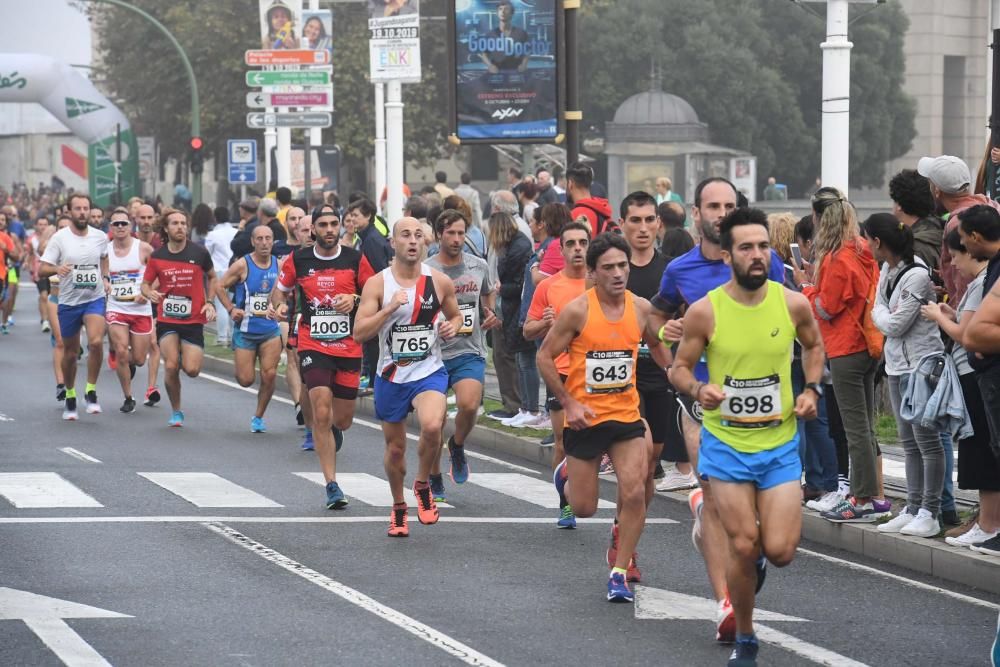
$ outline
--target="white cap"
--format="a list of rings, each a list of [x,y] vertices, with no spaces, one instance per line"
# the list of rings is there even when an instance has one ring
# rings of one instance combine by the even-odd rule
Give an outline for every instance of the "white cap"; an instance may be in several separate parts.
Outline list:
[[[972,181],[969,168],[963,160],[954,156],[945,155],[937,157],[923,157],[918,161],[917,170],[919,174],[927,178],[944,193],[951,194],[957,194],[963,192],[971,185]]]

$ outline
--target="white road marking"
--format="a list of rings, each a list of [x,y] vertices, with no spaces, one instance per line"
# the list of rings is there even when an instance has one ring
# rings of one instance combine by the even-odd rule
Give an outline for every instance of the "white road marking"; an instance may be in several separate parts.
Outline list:
[[[467,450],[466,455],[470,458],[487,461],[521,472],[538,475],[545,474],[536,470],[508,462],[501,459]],[[232,381],[202,372],[199,377],[219,384],[255,395],[258,391],[251,387],[243,387]],[[352,423],[382,432],[381,425],[364,419],[355,418]],[[271,400],[294,406],[294,402],[289,399],[275,395]],[[419,437],[407,431],[407,438],[412,441],[419,441]]]
[[[204,523],[206,527],[229,541],[270,562],[322,588],[392,624],[422,640],[427,642],[469,665],[481,665],[491,667],[503,667],[501,663],[442,633],[400,612],[393,609],[358,591],[313,570],[264,545],[249,538],[228,526],[217,523]]]
[[[345,494],[348,498],[358,500],[370,506],[392,508],[393,502],[388,481],[379,478],[369,474],[361,473],[337,473],[337,480]],[[322,473],[304,472],[293,473],[292,474],[325,487],[326,482]],[[404,499],[410,507],[415,507],[417,501],[412,489],[404,488]],[[452,506],[445,503],[437,503],[438,508],[452,508]]]
[[[799,547],[798,552],[852,569],[894,580],[916,588],[941,594],[957,600],[996,611],[1000,611],[1000,605],[991,602],[908,578],[871,567],[818,552],[813,551]]]
[[[23,508],[99,508],[103,505],[58,474],[51,472],[0,472],[0,495],[6,498],[14,507]]]
[[[141,472],[136,473],[198,507],[219,508],[281,508],[281,505],[257,493],[212,473],[197,472],[164,473]]]
[[[67,618],[132,618],[123,614],[90,606],[10,588],[0,588],[0,620],[22,620],[57,657],[68,667],[110,667],[109,663],[62,619]]]
[[[832,667],[868,667],[865,663],[859,662],[842,655],[792,636],[765,625],[757,623],[753,626],[758,639],[771,645],[777,646],[803,657],[817,664]]]
[[[715,600],[648,586],[636,585],[634,618],[646,620],[715,620],[718,606]],[[763,621],[808,622],[808,619],[786,615],[755,608],[753,615],[754,620]]]
[[[514,498],[525,501],[544,508],[553,509],[559,509],[559,498],[552,483],[515,473],[482,473],[474,472],[469,476],[468,483],[495,491]],[[599,499],[597,507],[615,509],[615,503]]]
[[[80,460],[91,463],[103,463],[98,459],[93,457],[81,451],[71,447],[64,447],[59,449],[64,453]]]
[[[4,413],[0,413],[0,422],[13,422],[16,420],[12,417],[10,417]]]
[[[385,523],[387,519],[386,515],[370,516],[343,515],[339,516],[292,516],[288,517],[274,516],[213,516],[177,515],[175,516],[101,516],[79,517],[0,517],[0,525],[17,524],[159,523],[191,523],[214,522],[275,524],[286,523],[292,524],[307,523],[329,524],[346,523]],[[555,526],[555,519],[540,517],[481,517],[447,516],[440,517],[440,523],[482,524],[534,524]],[[609,525],[614,521],[612,517],[602,518],[577,518],[578,524],[598,524]],[[674,520],[663,518],[646,518],[646,525],[659,525],[678,524]],[[417,520],[415,516],[411,516],[409,521],[413,522]]]

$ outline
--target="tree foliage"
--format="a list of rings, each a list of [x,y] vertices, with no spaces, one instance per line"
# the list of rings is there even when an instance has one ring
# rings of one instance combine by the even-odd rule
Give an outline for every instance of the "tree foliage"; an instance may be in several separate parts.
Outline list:
[[[753,152],[758,158],[758,177],[763,180],[772,173],[799,193],[809,186],[820,172],[822,56],[819,46],[825,36],[825,22],[782,0],[661,0],[654,5],[644,0],[613,0],[586,4],[581,23],[581,89],[586,122],[602,126],[628,96],[650,89],[648,74],[655,63],[661,72],[663,89],[689,101],[709,127],[713,142]],[[851,181],[853,186],[881,186],[886,162],[907,152],[914,136],[915,103],[902,90],[904,69],[902,45],[908,21],[895,0],[862,17],[870,7],[851,12],[860,19],[851,26],[852,59]],[[608,26],[628,26],[628,43],[642,48],[622,48],[622,32]]]

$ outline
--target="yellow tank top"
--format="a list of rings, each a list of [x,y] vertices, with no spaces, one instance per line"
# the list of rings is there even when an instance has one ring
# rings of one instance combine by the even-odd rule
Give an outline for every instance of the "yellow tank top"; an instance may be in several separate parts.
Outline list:
[[[769,280],[767,297],[757,306],[747,306],[734,301],[721,286],[709,292],[708,296],[714,312],[714,331],[706,349],[710,382],[723,388],[726,398],[718,409],[704,411],[703,426],[720,440],[740,452],[752,453],[774,449],[793,440],[797,427],[794,415],[794,401],[791,377],[792,352],[796,331],[788,310],[783,285]]]
[[[588,301],[588,315],[585,327],[569,345],[569,371],[565,386],[572,397],[595,412],[596,416],[589,419],[591,426],[608,421],[633,422],[640,419],[639,400],[635,382],[635,368],[639,344],[643,336],[637,321],[632,293],[626,291],[624,311],[621,320],[610,321],[606,318],[599,302],[595,288],[585,291]]]

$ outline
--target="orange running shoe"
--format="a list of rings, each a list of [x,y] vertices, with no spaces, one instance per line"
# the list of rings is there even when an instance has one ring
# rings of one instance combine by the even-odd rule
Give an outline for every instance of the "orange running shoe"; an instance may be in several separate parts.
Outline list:
[[[390,520],[390,525],[388,531],[388,536],[393,537],[408,537],[408,506],[404,503],[399,504],[394,504],[392,510]]]
[[[415,481],[413,490],[417,500],[417,504],[418,520],[423,524],[428,525],[436,523],[439,518],[439,512],[427,481],[422,483]]]
[[[626,579],[628,582],[637,583],[641,582],[641,573],[637,564],[637,553],[633,551],[633,554],[628,565]]]

